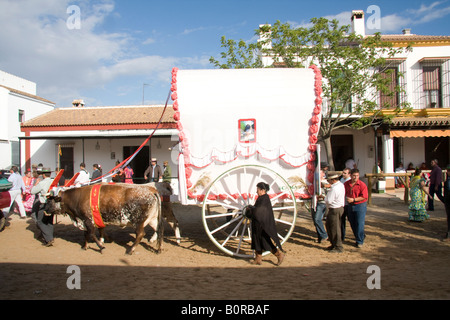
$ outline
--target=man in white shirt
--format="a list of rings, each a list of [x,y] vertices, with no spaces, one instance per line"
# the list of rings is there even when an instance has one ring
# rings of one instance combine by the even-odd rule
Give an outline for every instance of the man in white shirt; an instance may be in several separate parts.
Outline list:
[[[25,190],[25,187],[22,176],[19,174],[18,167],[16,166],[12,166],[10,170],[11,175],[8,179],[8,181],[12,183],[12,187],[9,191],[11,198],[11,203],[15,202],[18,206],[20,215],[22,219],[26,219],[26,214],[22,199],[22,194]],[[11,209],[10,207],[10,212],[13,207],[13,205]]]
[[[90,182],[89,174],[87,170],[85,168],[85,163],[81,163],[80,166],[80,171],[78,176],[74,183],[77,186],[81,186]]]
[[[330,189],[327,194],[325,198],[325,202],[328,209],[328,213],[326,222],[326,226],[327,232],[331,246],[327,248],[332,252],[336,252],[339,253],[343,251],[342,239],[341,234],[341,218],[344,211],[345,199],[345,189],[343,184],[339,180],[339,175],[333,175],[327,178],[331,185]]]

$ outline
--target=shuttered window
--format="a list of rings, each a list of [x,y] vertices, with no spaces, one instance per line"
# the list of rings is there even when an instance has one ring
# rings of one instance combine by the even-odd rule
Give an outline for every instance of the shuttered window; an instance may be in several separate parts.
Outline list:
[[[441,106],[440,87],[440,66],[423,66],[423,88],[425,95],[426,104],[426,108],[437,108]]]
[[[396,90],[398,83],[398,68],[394,67],[386,68],[386,71],[382,73],[382,78],[390,80],[388,85],[387,92],[383,93],[382,91],[380,94],[380,108],[394,108],[398,106],[398,93]]]
[[[440,72],[440,67],[436,66],[434,67],[423,67],[423,87],[425,91],[430,90],[439,90],[440,84],[439,78]]]

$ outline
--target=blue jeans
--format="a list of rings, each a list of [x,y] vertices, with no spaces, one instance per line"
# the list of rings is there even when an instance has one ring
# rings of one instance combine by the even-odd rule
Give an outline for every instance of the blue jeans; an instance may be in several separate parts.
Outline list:
[[[312,210],[312,218],[315,226],[319,241],[328,238],[328,236],[322,221],[326,210],[326,204],[324,203],[318,203],[315,211]]]
[[[367,208],[367,202],[364,203],[353,205],[352,204],[348,206],[348,219],[356,240],[356,244],[363,244],[365,237],[364,226],[365,228],[365,219]]]
[[[346,222],[348,215],[348,209],[349,205],[347,203],[344,207],[344,211],[341,217],[341,233],[342,241],[346,240],[345,239],[346,231]]]

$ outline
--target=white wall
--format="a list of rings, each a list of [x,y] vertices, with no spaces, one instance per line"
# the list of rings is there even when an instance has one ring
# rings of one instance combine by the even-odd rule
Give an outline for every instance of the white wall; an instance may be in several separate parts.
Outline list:
[[[406,59],[405,63],[404,61],[406,71],[404,75],[406,82],[407,99],[411,104],[414,109],[420,109],[424,107],[422,83],[422,71],[423,65],[417,61],[425,57],[446,57],[450,56],[450,46],[438,46],[434,47],[413,47],[413,51],[398,56]],[[447,87],[443,88],[443,103],[446,108],[450,107],[450,103],[448,93],[449,73],[448,75],[449,62],[447,62],[442,65],[442,72],[443,77],[442,81]]]
[[[370,128],[366,130],[362,130],[340,129],[335,131],[333,135],[353,135],[353,142],[354,160],[357,162],[360,173],[361,179],[365,181],[364,175],[367,173],[371,173],[375,163],[375,159],[374,155],[375,149],[373,148],[373,153],[369,152],[369,146],[374,147],[374,137],[373,130],[374,129]],[[326,152],[322,143],[321,146],[321,162],[327,162]],[[377,148],[383,148],[380,144]],[[342,170],[342,168],[336,168],[336,170]]]
[[[0,70],[0,85],[2,85],[21,91],[34,95],[36,95],[36,83],[33,82],[19,77]]]
[[[404,162],[403,160],[404,167],[407,167],[411,161],[415,167],[420,167],[421,163],[425,161],[425,138],[421,137],[416,138],[403,138],[403,154]],[[427,166],[431,166],[428,163]]]
[[[13,164],[11,160],[11,141],[18,142],[20,137],[22,137],[26,134],[20,131],[19,110],[24,110],[24,120],[30,119],[45,113],[54,109],[55,105],[12,92],[0,86],[0,114],[2,115],[0,118],[0,168],[6,168]],[[21,161],[23,165],[25,164],[25,153],[24,144],[22,144],[22,157]]]

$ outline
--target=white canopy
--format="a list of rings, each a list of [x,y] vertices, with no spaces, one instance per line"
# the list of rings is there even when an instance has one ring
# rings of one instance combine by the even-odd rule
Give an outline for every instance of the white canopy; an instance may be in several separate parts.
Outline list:
[[[311,159],[311,145],[315,145],[321,116],[320,110],[321,76],[317,68],[300,69],[274,68],[264,69],[196,70],[180,70],[174,69],[172,81],[172,97],[182,148],[180,175],[187,167],[186,190],[207,171],[212,180],[226,169],[225,165],[235,166],[244,163],[264,163],[287,178],[294,173],[301,176],[306,180],[306,165]]]

